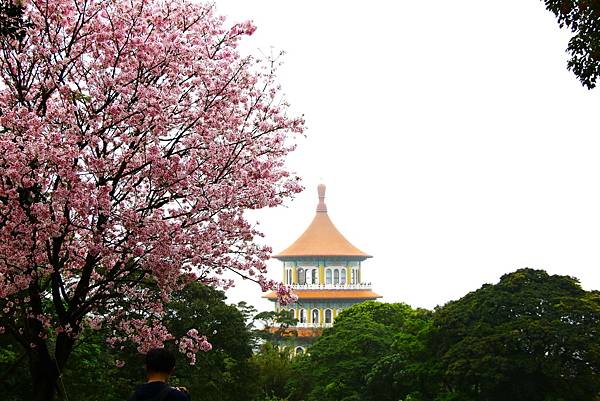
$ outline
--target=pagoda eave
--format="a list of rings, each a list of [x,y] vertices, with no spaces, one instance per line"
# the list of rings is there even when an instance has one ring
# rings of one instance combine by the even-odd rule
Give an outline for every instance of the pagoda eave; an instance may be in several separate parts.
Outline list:
[[[382,296],[369,290],[297,290],[293,293],[298,296],[298,300],[372,300],[382,298]],[[274,301],[277,299],[277,294],[274,292],[270,292],[262,297]]]
[[[347,261],[361,261],[373,257],[370,255],[355,255],[333,254],[310,255],[308,254],[289,254],[282,253],[271,256],[275,259],[282,261],[314,260],[321,260],[325,259],[329,260],[333,260],[337,259]]]

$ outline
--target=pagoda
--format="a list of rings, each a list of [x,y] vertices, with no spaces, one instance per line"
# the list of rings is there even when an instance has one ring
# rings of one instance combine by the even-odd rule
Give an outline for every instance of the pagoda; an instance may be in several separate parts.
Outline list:
[[[283,282],[291,286],[299,300],[293,305],[279,305],[275,293],[269,293],[265,297],[275,302],[275,311],[288,311],[297,321],[296,327],[290,327],[289,330],[297,333],[298,339],[305,338],[308,342],[321,334],[323,328],[332,326],[337,315],[343,310],[355,304],[368,300],[372,300],[382,297],[372,291],[371,284],[362,281],[362,262],[372,257],[351,244],[338,230],[328,216],[325,200],[326,185],[320,184],[318,188],[318,203],[315,216],[311,223],[301,236],[292,245],[273,257],[283,262]],[[299,352],[304,350],[300,345],[295,350]]]

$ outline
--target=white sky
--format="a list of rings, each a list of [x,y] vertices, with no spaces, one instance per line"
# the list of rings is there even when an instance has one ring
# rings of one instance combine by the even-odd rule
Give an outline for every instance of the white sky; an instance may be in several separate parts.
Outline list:
[[[275,252],[283,250],[301,234],[313,218],[317,201],[316,186],[322,178],[327,185],[328,213],[338,228],[354,245],[375,256],[363,264],[366,279],[387,302],[400,301],[427,308],[456,299],[488,282],[496,283],[501,275],[523,267],[542,268],[551,273],[578,276],[585,289],[600,289],[600,133],[598,127],[600,89],[588,92],[566,68],[568,32],[561,31],[541,0],[362,1],[216,0],[218,11],[234,22],[251,19],[259,28],[247,42],[248,50],[269,52],[270,47],[287,52],[279,78],[295,112],[305,114],[308,129],[297,150],[289,159],[290,168],[302,177],[306,190],[286,206],[253,214]],[[230,301],[245,300],[262,310],[271,310],[271,303],[261,300],[259,287],[243,284],[229,292]],[[280,263],[272,260],[272,277],[282,279]]]

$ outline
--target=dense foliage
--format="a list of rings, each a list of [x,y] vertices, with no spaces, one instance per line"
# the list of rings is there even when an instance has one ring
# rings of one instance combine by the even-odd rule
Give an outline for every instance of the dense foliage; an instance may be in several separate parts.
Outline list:
[[[310,350],[310,354],[295,361],[295,375],[287,386],[291,400],[361,400],[396,401],[400,400],[427,401],[459,400],[464,401],[597,401],[600,394],[600,346],[598,342],[600,327],[600,294],[595,291],[584,291],[574,278],[547,274],[540,270],[522,269],[502,277],[498,284],[487,285],[432,312],[412,309],[405,305],[368,302],[350,308],[342,313],[332,329],[326,330]]]
[[[366,302],[347,309],[339,315],[333,327],[325,330],[304,355],[293,357],[293,346],[284,346],[295,340],[272,331],[254,327],[248,320],[255,309],[245,304],[234,306],[226,304],[223,292],[197,284],[175,293],[167,308],[166,326],[177,335],[196,327],[211,335],[213,350],[199,355],[195,365],[180,357],[172,383],[189,387],[194,400],[241,401],[407,401],[597,401],[600,394],[600,345],[597,340],[600,333],[600,292],[583,290],[574,278],[547,274],[541,270],[523,269],[504,276],[494,285],[486,284],[479,289],[432,311],[413,309],[407,305]],[[144,377],[142,356],[127,349],[112,349],[104,344],[105,333],[87,329],[78,343],[59,383],[61,393],[66,392],[70,399],[86,401],[121,401]],[[0,392],[7,401],[29,400],[31,395],[23,349],[8,336],[0,336]],[[272,323],[277,321],[278,314],[270,312],[256,315],[255,320]],[[118,368],[115,364],[116,359],[125,366]],[[284,325],[295,323],[284,319]]]
[[[578,78],[582,84],[589,89],[594,88],[600,75],[600,0],[544,0],[546,8],[556,15],[560,27],[566,27],[572,31],[573,35],[568,44],[567,51],[571,57],[568,62],[568,67]]]
[[[447,391],[454,393],[460,399],[495,401],[595,400],[600,392],[600,293],[583,291],[575,279],[563,276],[551,276],[543,271],[525,269],[503,276],[497,285],[485,285],[480,289],[446,305],[434,314],[429,346]]]
[[[375,363],[388,354],[395,343],[404,341],[400,337],[406,335],[415,335],[427,321],[429,312],[420,310],[415,311],[405,304],[388,304],[369,301],[352,307],[342,312],[336,319],[334,327],[325,331],[310,349],[310,354],[296,363],[294,379],[289,384],[292,399],[318,401],[363,400],[366,396],[367,375]]]

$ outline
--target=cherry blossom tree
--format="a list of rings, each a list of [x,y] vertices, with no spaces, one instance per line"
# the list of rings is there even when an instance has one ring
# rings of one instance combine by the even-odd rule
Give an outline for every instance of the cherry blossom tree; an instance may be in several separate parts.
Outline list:
[[[0,37],[0,333],[13,336],[26,351],[37,400],[51,400],[61,371],[78,339],[86,330],[109,329],[108,345],[119,348],[132,343],[141,352],[172,337],[162,324],[163,307],[171,292],[194,280],[226,288],[231,284],[227,271],[259,282],[263,290],[276,289],[285,300],[291,298],[288,289],[265,278],[265,263],[271,250],[252,241],[261,234],[244,217],[244,210],[275,206],[301,189],[297,178],[284,167],[285,156],[293,149],[293,137],[303,132],[303,118],[291,116],[276,80],[277,57],[255,58],[240,55],[238,43],[256,29],[248,22],[230,26],[212,7],[181,0],[22,0],[24,33]],[[200,350],[210,350],[209,339],[194,330],[178,342],[178,348],[190,356]]]

